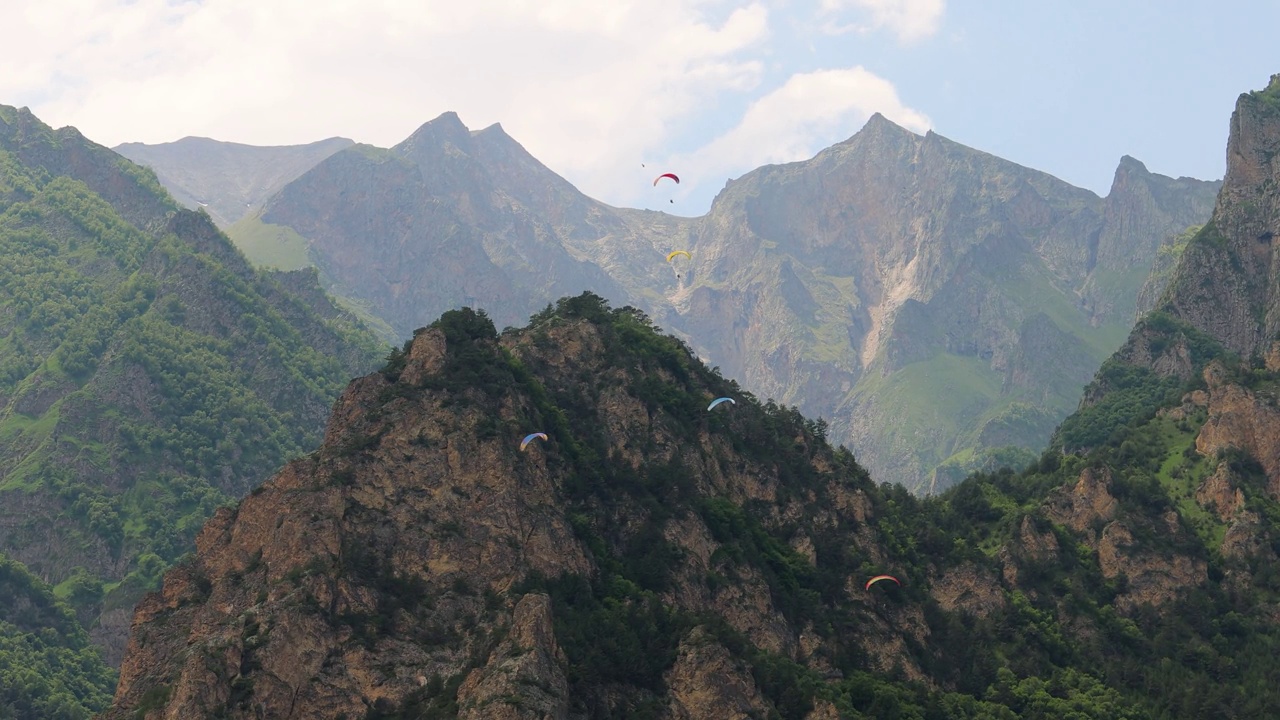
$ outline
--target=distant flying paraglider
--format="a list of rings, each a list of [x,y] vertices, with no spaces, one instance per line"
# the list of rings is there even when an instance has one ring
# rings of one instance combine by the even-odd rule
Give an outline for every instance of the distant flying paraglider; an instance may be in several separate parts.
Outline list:
[[[871,586],[879,581],[886,580],[891,580],[898,585],[901,586],[901,582],[894,577],[886,575],[880,575],[872,578],[866,583],[864,590],[870,591],[869,590]]]
[[[736,405],[736,401],[731,398],[727,397],[721,397],[711,402],[707,408],[708,411],[710,411],[721,403],[728,402],[732,404]]]
[[[520,444],[520,450],[523,451],[533,439],[540,438],[545,441],[548,439],[546,434],[541,432],[536,432],[525,437]]]
[[[653,180],[653,185],[656,187],[662,178],[669,178],[677,184],[681,183],[679,177],[673,173],[663,173]],[[669,198],[669,203],[674,204],[674,199]]]
[[[666,257],[667,262],[671,263],[674,258],[680,255],[682,255],[691,261],[691,254],[684,250],[677,250],[669,253]],[[677,279],[681,279],[681,273],[677,270]]]

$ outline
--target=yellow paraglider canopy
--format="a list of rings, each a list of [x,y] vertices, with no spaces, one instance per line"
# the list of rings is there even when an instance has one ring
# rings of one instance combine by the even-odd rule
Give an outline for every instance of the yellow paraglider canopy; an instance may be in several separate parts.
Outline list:
[[[666,256],[666,260],[669,262],[677,255],[683,255],[691,260],[691,254],[684,250],[677,250],[670,253]]]

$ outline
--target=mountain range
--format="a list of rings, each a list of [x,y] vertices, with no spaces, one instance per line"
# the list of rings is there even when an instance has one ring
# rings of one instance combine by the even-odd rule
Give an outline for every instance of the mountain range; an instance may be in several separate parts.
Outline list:
[[[658,331],[645,312],[587,293],[560,299],[521,327],[499,331],[483,311],[449,310],[391,354],[382,369],[351,382],[337,403],[319,450],[292,462],[235,507],[220,509],[199,534],[196,547],[138,607],[109,720],[272,717],[569,719],[574,718],[1099,718],[1277,717],[1280,710],[1280,308],[1275,238],[1280,225],[1280,79],[1263,90],[1240,96],[1232,121],[1227,172],[1210,218],[1182,244],[1165,289],[1100,368],[1044,453],[1020,472],[975,473],[939,495],[921,499],[868,473],[848,451],[828,444],[828,424],[757,396],[699,360],[694,346]]]
[[[588,289],[616,304],[637,306],[751,391],[829,421],[833,440],[848,445],[876,478],[935,493],[977,468],[1026,463],[1044,447],[1057,424],[1078,404],[1082,388],[1106,357],[1120,345],[1140,309],[1138,299],[1158,296],[1175,236],[1208,219],[1219,183],[1154,175],[1134,158],[1122,158],[1107,198],[941,137],[911,133],[877,114],[857,134],[806,161],[761,168],[727,184],[705,216],[692,218],[612,207],[584,195],[532,157],[498,125],[470,132],[454,113],[445,113],[390,150],[355,144],[332,153],[290,181],[243,198],[258,210],[226,228],[249,258],[269,268],[317,267],[326,289],[388,338],[402,338],[450,307],[482,306],[498,325],[517,325],[556,298]],[[121,145],[119,151],[155,168],[175,197],[214,197],[228,173],[221,162],[206,169],[191,160],[207,141],[184,140],[165,146]],[[690,262],[677,255],[675,267],[664,258],[677,248],[690,251]],[[294,170],[317,153],[300,145]]]

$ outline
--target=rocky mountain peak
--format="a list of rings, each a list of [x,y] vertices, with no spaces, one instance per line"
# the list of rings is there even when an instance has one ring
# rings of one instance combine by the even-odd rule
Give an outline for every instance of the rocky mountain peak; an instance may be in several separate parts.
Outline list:
[[[1145,164],[1133,157],[1126,154],[1121,158],[1114,175],[1112,187],[1113,189],[1127,179],[1135,175],[1144,176],[1150,174]]]
[[[1252,356],[1280,331],[1280,310],[1275,303],[1280,296],[1275,269],[1275,235],[1280,232],[1280,195],[1275,191],[1280,177],[1280,86],[1273,81],[1265,90],[1241,94],[1231,118],[1227,154],[1227,172],[1210,222],[1193,238],[1174,273],[1163,300],[1163,308],[1242,356]]]
[[[451,144],[459,148],[469,147],[472,133],[462,121],[456,112],[448,111],[423,124],[406,139],[394,148],[409,152],[422,147],[438,147],[446,143]]]
[[[1227,169],[1224,181],[1224,195],[1233,200],[1236,193],[1257,194],[1264,181],[1280,176],[1280,85],[1274,76],[1266,89],[1242,94],[1238,99],[1236,108],[1232,116],[1227,151]]]
[[[897,147],[906,142],[916,143],[922,140],[920,136],[889,119],[879,112],[875,112],[866,122],[863,127],[847,139],[819,153],[819,158],[834,153],[840,154],[847,149],[863,146],[876,147]]]
[[[860,132],[865,132],[869,134],[883,134],[887,133],[900,134],[914,134],[904,127],[892,121],[879,112],[875,112],[868,119]]]

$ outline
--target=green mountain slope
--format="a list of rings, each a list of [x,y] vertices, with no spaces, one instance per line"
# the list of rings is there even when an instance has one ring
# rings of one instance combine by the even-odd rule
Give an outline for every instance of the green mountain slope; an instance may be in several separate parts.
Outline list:
[[[44,720],[86,720],[109,705],[116,678],[114,673],[102,659],[100,649],[92,645],[70,609],[56,598],[52,590],[17,562],[0,554],[0,718],[40,718]]]
[[[676,338],[660,335],[642,313],[586,295],[562,300],[522,328],[498,334],[484,314],[449,311],[392,357],[381,372],[356,380],[342,395],[320,451],[289,466],[234,509],[222,510],[202,533],[198,555],[165,576],[164,592],[143,600],[120,693],[107,717],[253,717],[285,714],[379,718],[724,718],[1125,718],[1271,717],[1280,712],[1280,505],[1265,495],[1265,474],[1240,454],[1196,453],[1208,416],[1193,409],[1155,414],[1165,397],[1144,403],[1144,416],[1081,457],[1050,450],[1025,472],[974,476],[940,496],[920,500],[899,486],[875,485],[849,452],[826,444],[826,424],[756,398],[704,366]],[[1249,517],[1235,516],[1202,486],[1211,478],[1234,478]],[[1086,428],[1106,419],[1087,410],[1076,417]],[[521,451],[518,439],[535,430],[547,434]],[[1214,391],[1214,383],[1199,379],[1177,389]],[[728,395],[737,400],[708,412],[708,399]],[[882,572],[897,579],[865,586]]]
[[[0,457],[0,546],[54,585],[81,575],[100,583],[100,592],[72,596],[80,617],[115,664],[120,658],[133,604],[169,564],[191,549],[191,537],[217,506],[243,495],[275,468],[318,443],[324,419],[343,384],[378,356],[377,344],[354,317],[338,311],[322,296],[314,275],[277,277],[252,268],[204,214],[178,209],[149,173],[69,129],[53,131],[24,110],[0,108]]]

